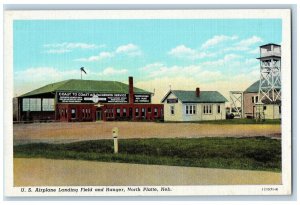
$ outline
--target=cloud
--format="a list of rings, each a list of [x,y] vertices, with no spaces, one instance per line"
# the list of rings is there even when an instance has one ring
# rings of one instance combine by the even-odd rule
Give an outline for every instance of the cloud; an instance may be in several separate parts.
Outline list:
[[[242,47],[249,47],[255,44],[263,42],[261,38],[256,36],[252,36],[252,37],[241,41],[235,45]]]
[[[105,69],[100,73],[98,74],[107,76],[110,75],[124,75],[128,73],[128,70],[126,69],[117,69],[110,67],[109,67]]]
[[[233,63],[233,61],[241,58],[241,56],[236,54],[226,54],[223,58],[215,60],[207,61],[201,63],[202,66],[205,67],[219,67],[230,64],[231,63]]]
[[[260,53],[259,48],[260,47],[258,47],[253,49],[247,52],[250,54],[257,54],[258,57]]]
[[[233,36],[219,35],[215,35],[214,37],[208,40],[204,43],[203,43],[201,47],[202,49],[206,49],[210,47],[214,46],[223,42],[231,40],[235,40],[239,38],[237,36]]]
[[[253,83],[259,79],[259,72],[256,68],[248,73],[237,73],[233,75],[226,76],[219,71],[213,71],[205,70],[197,75],[189,76],[180,75],[174,76],[158,76],[152,79],[136,81],[135,86],[151,91],[155,90],[155,94],[152,99],[152,103],[160,103],[161,99],[165,96],[170,89],[175,90],[190,90],[192,91],[199,87],[201,91],[219,91],[223,95],[229,100],[229,91],[243,91]],[[213,80],[206,80],[208,79],[215,79]]]
[[[172,49],[167,53],[170,55],[178,58],[195,59],[200,59],[206,57],[211,56],[211,55],[205,52],[204,52],[194,49],[187,47],[184,45],[180,45]]]
[[[71,52],[71,50],[70,49],[66,49],[63,48],[59,49],[50,49],[44,52],[51,54],[58,54]]]
[[[142,55],[142,52],[138,46],[133,44],[129,44],[125,45],[122,45],[118,47],[113,51],[104,51],[98,54],[99,55],[95,55],[85,58],[80,58],[74,59],[74,61],[89,62],[99,61],[105,59],[114,57],[118,55],[126,55],[132,57],[138,56]]]
[[[180,76],[183,78],[190,78],[190,77],[201,80],[202,82],[213,81],[220,79],[223,76],[221,71],[205,70],[203,68],[201,64],[197,65],[177,66],[179,65],[167,66],[158,62],[155,63],[147,65],[139,69],[141,70],[150,78],[169,77],[173,77]]]
[[[51,67],[31,67],[33,68],[28,68],[22,71],[18,71],[14,72],[14,91],[16,95],[20,95],[35,89],[44,85],[60,81],[71,79],[80,79],[80,69],[62,69]],[[89,68],[85,68],[87,75],[83,75],[83,79],[99,80],[103,77],[113,76],[113,77],[125,75],[128,73],[128,69],[120,69],[109,67],[98,72],[93,70]],[[34,76],[34,79],[31,77]]]
[[[150,91],[156,91],[152,99],[152,103],[160,103],[160,102],[170,89],[175,90],[187,90],[194,91],[198,86],[200,89],[200,91],[219,91],[223,95],[229,100],[229,91],[242,91],[244,90],[257,80],[256,76],[250,75],[241,74],[237,74],[228,78],[223,78],[213,81],[205,81],[205,78],[201,78],[193,76],[188,77],[182,76],[173,76],[169,77],[167,76],[163,76],[147,80],[136,81],[134,86]],[[206,75],[209,73],[203,73]]]
[[[95,56],[91,56],[87,58],[81,58],[75,59],[75,61],[86,62],[90,62],[103,60],[104,59],[111,58],[115,55],[113,53],[107,52],[103,52],[99,53],[99,54]]]
[[[105,47],[105,45],[100,45],[83,43],[75,42],[77,43],[71,42],[63,42],[65,43],[60,43],[44,44],[43,47],[47,49],[49,49],[44,52],[47,53],[54,54],[58,54],[70,52],[74,50],[75,49],[94,49],[98,48]]]
[[[155,70],[160,68],[164,66],[164,64],[159,62],[154,62],[156,63],[148,64],[145,66],[141,68],[140,69],[140,70],[147,71]]]
[[[227,48],[223,49],[226,51],[248,51],[252,48],[251,47],[259,43],[262,43],[263,41],[260,37],[254,36],[251,37],[247,39],[242,40],[234,44],[234,46]],[[252,51],[253,53],[253,50]]]
[[[115,51],[115,52],[119,54],[123,54],[131,56],[138,56],[142,55],[142,52],[138,46],[131,43],[130,44],[124,45],[119,46]]]

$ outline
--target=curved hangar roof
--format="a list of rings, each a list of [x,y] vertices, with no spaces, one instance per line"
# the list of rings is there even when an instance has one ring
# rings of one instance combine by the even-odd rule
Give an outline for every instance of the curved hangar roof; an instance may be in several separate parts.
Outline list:
[[[69,79],[71,80],[67,80],[55,83],[49,84],[27,93],[20,96],[21,97],[27,97],[40,95],[47,94],[53,94],[57,91],[88,92],[109,93],[113,93],[128,94],[129,92],[129,86],[126,84],[120,82],[114,81],[103,81],[87,80],[73,79]],[[141,94],[150,94],[152,93],[135,87],[134,88],[134,93]]]

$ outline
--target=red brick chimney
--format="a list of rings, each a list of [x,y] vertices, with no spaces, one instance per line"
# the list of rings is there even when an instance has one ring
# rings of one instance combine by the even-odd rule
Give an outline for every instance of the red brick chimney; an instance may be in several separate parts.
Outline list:
[[[200,88],[198,86],[196,89],[196,97],[200,97]]]
[[[134,98],[133,83],[133,78],[131,75],[129,78],[129,103],[132,104],[134,103]]]

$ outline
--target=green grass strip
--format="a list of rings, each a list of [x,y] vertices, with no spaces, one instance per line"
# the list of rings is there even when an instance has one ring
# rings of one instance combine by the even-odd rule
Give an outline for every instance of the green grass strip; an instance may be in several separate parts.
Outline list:
[[[62,144],[54,144],[40,143],[20,145],[14,146],[14,157],[37,158],[64,159],[89,160],[93,161],[114,162],[166,165],[196,167],[236,169],[272,171],[281,172],[281,140],[271,139],[266,137],[240,138],[215,138],[194,138],[190,139],[186,138],[160,139],[155,138],[149,139],[119,139],[119,154],[113,154],[113,140],[99,140],[85,141]]]

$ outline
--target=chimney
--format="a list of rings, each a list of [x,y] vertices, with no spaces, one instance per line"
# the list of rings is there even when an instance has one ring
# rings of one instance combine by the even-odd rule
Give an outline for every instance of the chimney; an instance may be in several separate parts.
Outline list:
[[[133,78],[131,75],[129,78],[129,103],[132,104],[134,103],[134,98],[133,83]]]
[[[196,97],[200,97],[200,90],[198,86],[196,89]]]

